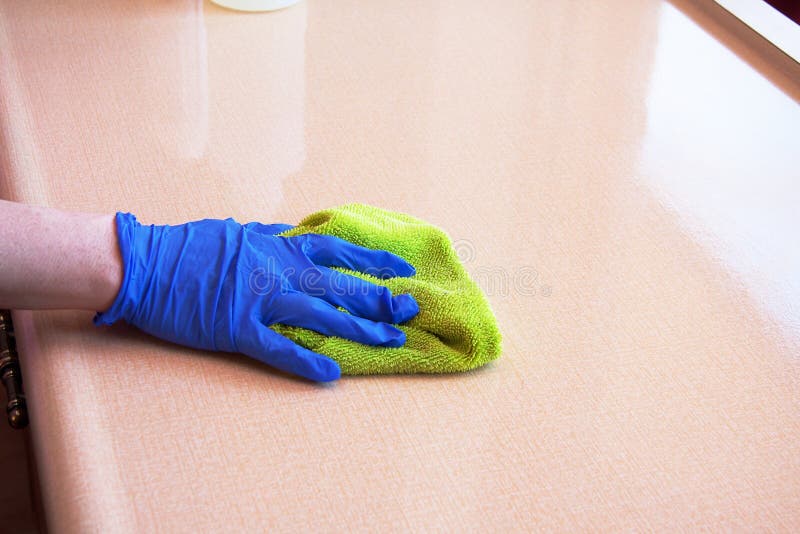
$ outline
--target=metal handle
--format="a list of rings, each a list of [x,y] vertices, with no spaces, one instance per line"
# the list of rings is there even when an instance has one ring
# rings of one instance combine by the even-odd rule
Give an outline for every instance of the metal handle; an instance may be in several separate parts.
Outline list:
[[[16,346],[10,310],[0,310],[0,379],[5,387],[7,400],[6,411],[9,425],[13,428],[20,429],[27,427],[29,421],[25,396],[22,385],[22,377],[16,350]]]

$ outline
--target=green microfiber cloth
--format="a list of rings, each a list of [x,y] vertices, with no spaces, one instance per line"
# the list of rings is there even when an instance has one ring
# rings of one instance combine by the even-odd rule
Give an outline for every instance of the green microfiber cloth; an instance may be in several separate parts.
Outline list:
[[[411,216],[361,204],[350,204],[341,207],[320,211],[307,217],[296,227],[282,234],[288,236],[310,233],[333,235],[368,248],[387,250],[404,258],[416,268],[417,274],[409,278],[393,278],[384,280],[345,269],[341,271],[390,288],[393,294],[410,293],[418,302],[421,311],[416,317],[399,327],[406,332],[407,344],[398,348],[372,347],[336,337],[330,337],[302,328],[273,324],[273,329],[309,349],[333,358],[339,363],[342,373],[353,375],[399,373],[441,373],[466,371],[483,365],[497,358],[501,351],[501,336],[494,316],[482,291],[469,276],[459,260],[448,236],[438,228]]]

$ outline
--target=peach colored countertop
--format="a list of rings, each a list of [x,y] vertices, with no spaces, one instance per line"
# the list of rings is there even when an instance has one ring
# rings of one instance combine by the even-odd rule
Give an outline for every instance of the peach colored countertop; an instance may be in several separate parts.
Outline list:
[[[292,379],[242,357],[199,352],[162,343],[123,326],[96,330],[88,313],[15,313],[31,413],[33,438],[49,525],[56,532],[381,529],[507,530],[511,528],[789,530],[800,529],[800,170],[800,74],[791,62],[771,61],[693,4],[641,1],[581,2],[311,1],[271,14],[239,14],[192,1],[0,2],[0,169],[3,195],[20,201],[92,211],[130,210],[146,223],[175,223],[207,216],[290,223],[319,208],[356,201],[412,213],[448,229],[471,272],[489,295],[505,336],[504,356],[486,368],[465,375],[346,378],[328,388]]]

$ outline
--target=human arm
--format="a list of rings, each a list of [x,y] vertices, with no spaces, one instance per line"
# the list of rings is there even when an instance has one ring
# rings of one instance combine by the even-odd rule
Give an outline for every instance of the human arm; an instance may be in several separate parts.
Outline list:
[[[106,310],[117,295],[123,276],[123,268],[117,243],[114,215],[75,213],[0,200],[0,300],[0,307],[10,309],[65,309]]]
[[[285,371],[323,382],[339,378],[339,368],[335,361],[299,346],[267,327],[276,323],[301,327],[371,345],[397,347],[405,343],[405,333],[391,325],[411,319],[420,310],[411,295],[394,295],[386,288],[342,273],[330,267],[342,267],[359,271],[375,270],[383,277],[414,275],[414,268],[399,257],[384,251],[365,249],[334,237],[309,234],[292,237],[274,235],[290,227],[284,225],[240,224],[233,220],[206,219],[175,226],[142,225],[130,214],[118,213],[110,222],[106,216],[73,215],[43,208],[30,208],[4,203],[9,225],[16,218],[25,219],[27,238],[0,233],[13,248],[0,267],[0,303],[13,308],[75,308],[104,310],[95,317],[95,324],[110,324],[120,319],[162,339],[201,349],[240,352]]]

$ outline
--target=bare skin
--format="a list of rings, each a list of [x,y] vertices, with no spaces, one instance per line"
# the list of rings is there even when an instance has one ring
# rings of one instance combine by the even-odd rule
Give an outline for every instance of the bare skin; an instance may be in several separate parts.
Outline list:
[[[32,206],[0,200],[0,242],[3,246],[0,256],[0,308],[17,309],[80,309],[102,311],[110,308],[119,290],[123,276],[123,267],[118,247],[114,215],[106,215],[64,212],[56,209]]]

